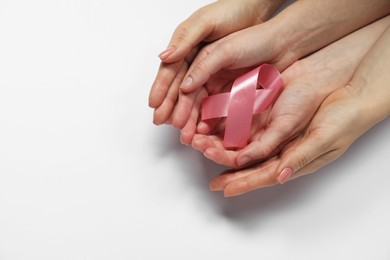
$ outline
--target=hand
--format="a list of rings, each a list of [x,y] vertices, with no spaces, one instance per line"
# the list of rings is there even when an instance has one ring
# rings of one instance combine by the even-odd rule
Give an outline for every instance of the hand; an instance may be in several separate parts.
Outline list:
[[[229,35],[204,47],[197,55],[191,66],[185,74],[184,79],[180,86],[179,99],[175,95],[170,99],[172,106],[177,101],[172,120],[173,127],[183,128],[190,116],[190,112],[195,100],[193,92],[198,90],[207,83],[211,76],[221,70],[227,70],[245,68],[263,63],[270,63],[278,69],[283,70],[297,60],[354,31],[387,14],[390,7],[390,2],[386,0],[375,0],[375,4],[362,0],[341,0],[315,1],[304,0],[295,2],[275,17],[265,23],[254,26]],[[175,93],[178,93],[179,84],[177,84]]]
[[[390,17],[386,17],[334,43],[312,55],[292,65],[282,74],[286,86],[272,108],[265,113],[255,116],[252,125],[251,138],[247,147],[237,151],[228,150],[223,147],[222,142],[224,127],[224,121],[212,122],[207,124],[200,122],[197,129],[199,134],[195,135],[192,141],[193,147],[204,153],[206,157],[220,164],[235,168],[244,166],[248,163],[252,164],[278,153],[283,146],[299,134],[306,126],[324,99],[335,90],[348,84],[359,63],[372,45],[390,22]],[[182,131],[182,141],[186,142],[191,140],[195,131],[196,117],[190,119]],[[195,105],[192,112],[194,114],[198,113],[200,107]],[[359,47],[355,43],[359,41]]]
[[[223,190],[226,197],[239,195],[253,190],[285,182],[289,179],[295,178],[314,171],[340,156],[349,146],[367,127],[365,124],[361,124],[362,116],[363,112],[359,101],[350,96],[346,88],[342,88],[333,93],[325,100],[320,109],[306,131],[290,143],[284,148],[279,156],[276,156],[265,162],[243,170],[227,172],[210,181],[210,189],[214,191]]]
[[[305,131],[282,150],[280,154],[263,163],[247,169],[239,171],[228,172],[217,177],[210,182],[210,190],[224,190],[225,196],[235,196],[256,189],[284,182],[313,172],[342,155],[354,141],[372,126],[387,117],[390,113],[390,77],[388,70],[390,63],[390,25],[376,42],[362,61],[349,84],[333,93],[324,101]]]
[[[187,70],[189,65],[202,46],[202,42],[211,42],[221,38],[231,33],[253,25],[261,23],[266,20],[282,5],[285,0],[222,0],[201,8],[197,11],[181,24],[176,29],[173,35],[168,49],[160,54],[162,62],[149,96],[149,105],[156,109],[154,115],[154,123],[159,124],[166,123],[170,116],[178,95],[179,86]]]

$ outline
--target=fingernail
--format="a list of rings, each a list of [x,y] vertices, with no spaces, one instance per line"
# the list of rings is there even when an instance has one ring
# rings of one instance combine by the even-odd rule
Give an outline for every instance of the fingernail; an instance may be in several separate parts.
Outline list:
[[[205,151],[203,154],[206,158],[211,160],[211,158]]]
[[[242,166],[246,164],[251,161],[251,158],[247,156],[246,156],[242,157],[242,158],[238,160],[237,164],[239,165],[237,166]]]
[[[170,47],[168,48],[159,54],[159,58],[162,60],[166,59],[167,58],[172,54],[173,54],[176,49],[175,47]]]
[[[211,181],[209,184],[209,187],[210,191],[220,191],[224,189],[219,185]]]
[[[180,142],[184,145],[188,146],[191,144],[185,139],[189,138],[185,135],[189,135],[186,133],[182,133],[180,137]]]
[[[292,173],[292,169],[290,168],[285,168],[279,175],[277,179],[280,184],[284,184],[290,177]]]
[[[192,77],[190,76],[188,76],[181,85],[180,87],[183,91],[184,90],[188,89],[191,85],[193,81]]]

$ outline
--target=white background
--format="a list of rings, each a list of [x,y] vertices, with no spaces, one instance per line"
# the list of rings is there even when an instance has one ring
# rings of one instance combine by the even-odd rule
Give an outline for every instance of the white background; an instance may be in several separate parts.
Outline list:
[[[223,169],[207,160],[199,153],[179,143],[177,131],[168,126],[157,127],[152,124],[152,110],[147,107],[148,92],[159,64],[157,54],[164,49],[174,28],[195,10],[210,1],[195,1],[65,0],[61,1],[49,0],[0,0],[0,260],[40,259],[226,259],[390,259],[390,188],[389,160],[390,144],[390,120],[384,120],[356,142],[342,158],[312,175],[281,185],[257,191],[241,197],[225,199],[221,193],[208,192],[208,181]]]

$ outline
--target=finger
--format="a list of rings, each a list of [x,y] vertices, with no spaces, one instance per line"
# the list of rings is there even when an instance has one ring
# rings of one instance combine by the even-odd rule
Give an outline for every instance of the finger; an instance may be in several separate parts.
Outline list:
[[[223,146],[222,142],[223,142],[221,138],[217,136],[211,136],[196,134],[193,139],[192,146],[203,153],[205,157],[219,164],[234,168],[237,168],[235,161],[236,152],[234,151],[226,150]]]
[[[231,41],[221,41],[209,45],[204,48],[200,51],[198,55],[193,62],[181,86],[180,87],[182,91],[188,93],[193,91],[199,88],[203,85],[209,80],[211,76],[222,69],[222,68],[230,66],[234,61],[234,55],[235,51],[233,50],[234,44],[231,43]]]
[[[169,63],[175,62],[184,59],[195,46],[206,38],[213,30],[213,23],[209,17],[204,14],[201,10],[198,10],[176,28],[173,34],[167,49],[159,55],[162,61]]]
[[[248,168],[240,170],[228,170],[223,172],[218,176],[212,179],[209,184],[210,190],[214,191],[223,190],[227,185],[245,177],[255,173],[256,172],[263,171],[267,168],[272,166],[272,164],[275,164],[274,160],[276,160],[273,158],[266,162],[257,165],[250,168]],[[274,167],[273,169],[277,166],[273,166]]]
[[[212,119],[205,121],[201,121],[198,123],[196,131],[200,134],[205,134],[205,135],[210,133],[216,126],[220,120],[221,119]]]
[[[280,164],[278,166],[276,170],[277,178],[279,183],[283,184],[284,183],[301,170],[318,158],[323,155],[332,152],[332,149],[329,148],[331,144],[327,144],[324,137],[316,135],[313,132],[310,136],[306,137],[302,137],[298,140],[281,154]]]
[[[173,120],[173,126],[177,128],[183,128],[186,122],[187,122],[191,112],[191,109],[194,103],[195,99],[199,94],[198,94],[200,90],[198,89],[197,91],[190,93],[183,93],[181,90],[179,93],[179,97],[175,110]],[[221,87],[224,85],[222,84],[215,84],[216,87]],[[200,100],[199,107],[201,106],[201,101],[203,100]],[[201,55],[203,54],[198,54]]]
[[[205,157],[206,157],[211,160],[218,164],[226,166],[233,168],[237,168],[237,166],[235,162],[236,153],[238,153],[235,151],[227,150],[223,147],[222,146],[222,142],[220,142],[220,144],[207,148],[204,152]]]
[[[192,109],[190,117],[184,127],[182,128],[181,133],[181,141],[183,144],[190,145],[195,134],[198,121],[199,118],[200,104],[204,98],[208,95],[207,91],[205,89],[201,89],[199,94],[196,98],[195,102]]]
[[[277,184],[277,177],[275,174],[275,170],[278,164],[277,158],[274,158],[256,167],[245,169],[242,177],[233,178],[222,184],[226,185],[223,188],[225,197],[230,197],[240,195],[256,189],[271,186]]]
[[[244,172],[249,170],[250,174],[245,175],[241,178],[233,178],[232,176],[224,177],[228,180],[217,180],[217,184],[213,183],[211,187],[219,188],[219,191],[223,186],[224,190],[224,195],[228,197],[240,195],[253,190],[274,185],[280,183],[280,176],[278,173],[277,167],[280,166],[280,160],[275,157],[274,158],[266,162],[264,167],[246,170]],[[290,180],[297,178],[316,171],[325,165],[338,158],[343,152],[339,150],[333,150],[320,156],[309,163],[301,169],[298,170],[294,175],[290,177]]]
[[[340,150],[336,149],[338,150],[333,150],[329,152],[322,155],[301,169],[296,172],[293,176],[291,176],[289,180],[290,180],[315,172],[324,166],[335,160],[340,157],[343,153],[345,151]]]
[[[248,146],[242,149],[237,156],[237,165],[240,166],[246,165],[248,163],[253,161],[257,161],[265,159],[273,154],[281,148],[282,144],[286,142],[286,140],[292,140],[296,135],[295,131],[297,130],[293,124],[288,125],[282,124],[274,126],[280,122],[273,122],[268,128],[261,132],[259,136],[259,140],[251,142]]]
[[[184,61],[179,62],[170,64],[161,63],[156,77],[151,88],[149,96],[149,107],[156,108],[160,106],[164,100],[173,81],[177,75],[179,71],[183,65]]]
[[[173,118],[173,122],[172,124],[175,128],[182,129],[188,121],[191,114],[192,109],[195,103],[196,98],[202,90],[203,89],[198,89],[197,91],[190,93],[184,93],[180,91],[179,92],[178,102],[177,103],[174,109]]]
[[[172,113],[169,118],[166,120],[165,124],[167,125],[171,125],[172,123]]]
[[[166,123],[168,119],[171,115],[174,107],[177,101],[179,93],[179,86],[188,68],[187,62],[183,62],[176,76],[168,90],[168,91],[161,105],[156,108],[154,112],[153,122],[158,125],[161,124]]]
[[[199,134],[195,134],[194,136],[191,144],[193,148],[203,153],[207,148],[212,146],[214,145],[214,141],[208,136]]]

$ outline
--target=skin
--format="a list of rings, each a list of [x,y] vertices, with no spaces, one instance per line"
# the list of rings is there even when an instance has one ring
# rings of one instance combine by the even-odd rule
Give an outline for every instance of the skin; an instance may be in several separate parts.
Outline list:
[[[167,123],[169,120],[178,96],[179,87],[184,76],[196,55],[204,44],[215,41],[229,34],[254,25],[262,23],[270,18],[270,17],[286,0],[221,0],[204,7],[198,10],[186,20],[177,27],[168,46],[171,50],[169,55],[160,56],[162,61],[155,80],[150,91],[149,102],[149,106],[155,109],[153,122],[159,124]]]
[[[389,25],[366,55],[358,67],[353,77],[347,85],[337,90],[327,97],[305,130],[276,156],[265,162],[244,170],[232,171],[221,175],[210,182],[210,190],[224,190],[225,196],[236,196],[260,188],[273,185],[278,183],[278,178],[282,170],[289,168],[293,171],[290,180],[313,172],[341,156],[355,140],[371,127],[388,116],[390,112],[390,75],[388,71],[390,64],[390,29]]]
[[[182,128],[182,142],[192,136],[184,133],[190,133],[196,126],[199,104],[204,96],[229,89],[229,83],[238,75],[244,73],[252,67],[260,63],[267,62],[275,65],[278,69],[282,70],[298,59],[381,17],[389,13],[390,2],[383,0],[368,1],[360,0],[355,1],[347,0],[337,1],[333,0],[327,1],[301,0],[291,6],[270,21],[233,33],[219,40],[206,45],[201,44],[189,45],[193,48],[177,62],[173,57],[180,48],[180,43],[175,48],[175,52],[166,57],[152,88],[149,102],[151,106],[155,108],[154,123],[172,123],[175,127]],[[272,158],[257,166],[257,170],[265,167],[269,169],[280,164],[279,156]],[[223,129],[223,123],[216,123],[197,127],[205,132],[212,130]],[[226,176],[251,176],[249,169]],[[197,38],[190,35],[192,30],[187,30],[188,40],[182,42],[198,42]],[[240,192],[245,192],[257,187],[252,180],[251,188]],[[184,84],[189,76],[192,80],[191,84]],[[203,42],[214,41],[210,38],[205,37]],[[289,148],[300,136],[288,144]],[[228,185],[225,190],[225,194],[229,195],[229,190]],[[298,73],[302,66],[295,66]],[[160,73],[166,68],[165,75]],[[253,28],[259,29],[256,34],[255,32]],[[263,44],[262,48],[254,48]],[[206,85],[206,89],[200,86]],[[234,184],[230,188],[234,190]],[[279,155],[283,154],[284,148]],[[197,27],[195,23],[191,26]]]
[[[162,107],[158,106],[158,101],[151,106],[156,107],[154,118],[154,123],[171,123],[175,127],[182,129],[192,116],[192,107],[197,102],[196,98],[199,94],[200,88],[204,85],[210,85],[209,80],[222,71],[234,71],[251,67],[264,63],[272,64],[282,71],[299,59],[337,40],[353,31],[362,27],[388,14],[390,9],[390,2],[386,0],[332,0],[324,1],[302,0],[294,3],[273,18],[268,21],[233,33],[217,41],[208,44],[199,51],[188,70],[181,70],[174,85],[155,83],[152,88],[150,100],[158,96],[158,100],[162,100]],[[170,82],[169,77],[165,80]]]
[[[263,160],[277,153],[290,141],[301,133],[327,96],[336,90],[347,85],[364,56],[390,23],[390,17],[387,17],[353,33],[317,52],[295,63],[283,72],[282,76],[285,83],[285,88],[275,103],[273,107],[264,113],[255,116],[252,123],[252,135],[247,147],[240,150],[231,150],[223,148],[224,120],[214,120],[198,123],[197,132],[192,141],[192,146],[203,153],[208,158],[216,162],[233,168],[237,168]],[[196,114],[182,130],[182,142],[188,142],[195,131],[195,126],[200,107],[199,103],[192,108]]]

